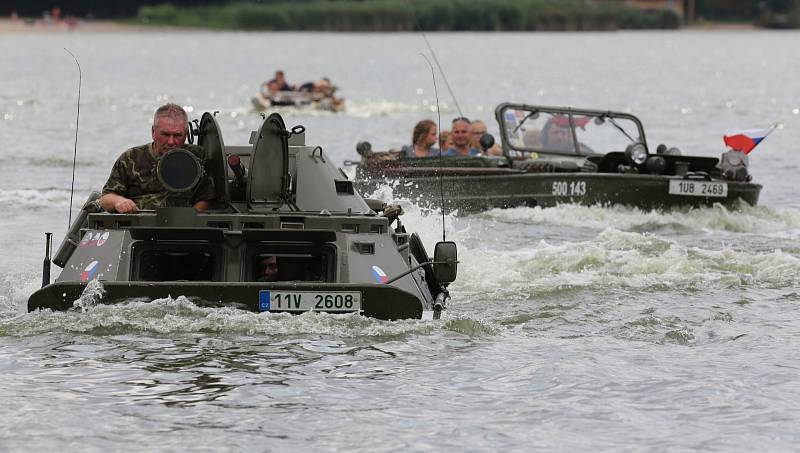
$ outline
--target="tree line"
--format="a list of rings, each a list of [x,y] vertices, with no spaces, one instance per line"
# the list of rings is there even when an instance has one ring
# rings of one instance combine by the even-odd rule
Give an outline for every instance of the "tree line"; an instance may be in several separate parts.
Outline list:
[[[363,29],[362,21],[370,22],[372,29],[389,30],[406,30],[420,27],[430,30],[499,30],[646,28],[671,28],[677,18],[668,13],[649,14],[627,8],[622,0],[520,0],[516,2],[499,2],[448,0],[189,0],[25,0],[0,0],[0,15],[7,16],[13,12],[22,17],[37,17],[57,6],[63,17],[148,21],[173,25],[190,24],[194,26],[229,28],[298,30],[309,29]],[[745,22],[772,27],[800,27],[800,0],[682,0],[686,8],[693,2],[695,15],[698,19]]]
[[[411,31],[416,30],[441,31],[591,30],[603,30],[649,28],[678,28],[681,19],[671,12],[646,12],[615,2],[596,2],[589,4],[581,0],[343,0],[334,2],[327,0],[311,0],[302,2],[244,3],[200,6],[188,9],[169,5],[148,6],[140,8],[136,20],[144,23],[178,25],[227,29],[262,30],[370,31]]]

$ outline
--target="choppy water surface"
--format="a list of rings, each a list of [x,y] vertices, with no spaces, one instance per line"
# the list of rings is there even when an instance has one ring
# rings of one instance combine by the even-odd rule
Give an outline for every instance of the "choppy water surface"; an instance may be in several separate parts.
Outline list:
[[[663,142],[701,155],[718,155],[726,129],[785,125],[751,154],[752,173],[764,186],[760,205],[666,213],[596,207],[496,210],[471,216],[445,215],[446,231],[459,245],[461,264],[450,307],[443,320],[384,322],[352,316],[259,314],[199,308],[181,298],[61,313],[25,313],[27,296],[39,286],[44,231],[53,231],[58,244],[67,226],[78,73],[64,46],[80,58],[83,77],[75,205],[103,184],[113,161],[124,148],[148,141],[152,110],[167,99],[191,107],[195,115],[217,109],[227,144],[244,144],[261,119],[248,110],[250,93],[276,68],[284,69],[292,83],[330,76],[349,102],[346,114],[286,111],[287,125],[305,124],[309,141],[320,144],[339,162],[356,158],[354,143],[367,139],[378,149],[407,143],[416,120],[435,117],[435,96],[419,35],[199,33],[4,35],[0,41],[0,209],[0,400],[0,445],[5,450],[56,450],[433,451],[449,450],[634,451],[791,451],[798,443],[800,304],[800,206],[796,196],[800,87],[795,80],[800,59],[797,32],[688,32],[552,34],[436,34],[429,36],[465,115],[491,121],[495,104],[508,101],[626,110],[641,116],[652,144]],[[409,202],[405,222],[430,247],[440,236],[442,216]],[[438,88],[445,123],[459,112],[441,82]],[[391,186],[375,195],[391,198]]]

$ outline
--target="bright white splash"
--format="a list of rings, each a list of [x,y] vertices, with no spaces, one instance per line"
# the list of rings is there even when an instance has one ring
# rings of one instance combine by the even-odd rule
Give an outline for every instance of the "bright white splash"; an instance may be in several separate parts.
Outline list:
[[[521,244],[517,250],[460,249],[459,278],[453,286],[468,291],[515,293],[529,295],[572,288],[612,289],[619,288],[649,288],[696,289],[729,288],[741,285],[758,286],[795,286],[800,284],[800,258],[780,251],[756,252],[725,247],[718,251],[685,246],[676,241],[645,233],[624,232],[609,227],[592,240],[579,242]]]
[[[86,286],[80,297],[73,302],[73,308],[81,312],[87,312],[96,306],[102,299],[105,293],[105,290],[101,282],[97,280],[91,280]]]
[[[481,215],[499,221],[527,225],[546,224],[601,229],[609,226],[621,230],[646,231],[671,230],[685,232],[694,232],[706,230],[718,230],[742,233],[755,233],[762,234],[790,229],[800,230],[800,211],[789,208],[776,209],[765,206],[752,206],[742,203],[737,210],[731,210],[720,205],[707,208],[668,212],[648,211],[619,206],[604,207],[567,204],[551,208],[530,208],[494,209]]]
[[[131,331],[166,333],[195,332],[274,336],[315,334],[336,336],[342,338],[385,337],[426,334],[444,322],[436,322],[415,320],[397,321],[382,321],[353,314],[304,313],[299,315],[284,313],[256,313],[228,307],[220,308],[199,307],[183,296],[153,300],[134,300],[112,305],[96,304],[100,287],[96,286],[83,295],[74,305],[83,309],[58,312],[46,310],[18,315],[13,321],[0,326],[0,331],[11,329],[17,334],[27,335],[58,330],[73,332],[90,332],[100,329],[122,332]]]

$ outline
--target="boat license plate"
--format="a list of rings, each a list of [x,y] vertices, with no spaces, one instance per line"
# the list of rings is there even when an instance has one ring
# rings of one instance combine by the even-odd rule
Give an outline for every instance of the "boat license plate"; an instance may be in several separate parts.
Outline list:
[[[314,311],[337,312],[361,312],[361,292],[322,292],[300,291],[282,291],[260,290],[259,295],[259,311],[280,311],[299,312]]]
[[[726,197],[728,193],[728,187],[727,183],[723,182],[699,181],[687,180],[669,180],[669,194],[694,196],[709,197]]]

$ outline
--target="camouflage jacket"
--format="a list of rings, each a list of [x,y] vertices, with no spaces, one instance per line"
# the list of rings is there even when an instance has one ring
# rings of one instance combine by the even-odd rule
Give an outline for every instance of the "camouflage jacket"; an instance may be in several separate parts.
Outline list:
[[[152,143],[127,149],[116,161],[109,177],[101,193],[114,193],[130,199],[135,202],[139,209],[152,209],[165,206],[169,193],[163,186],[157,177],[156,171],[158,160],[152,149]],[[213,182],[206,169],[205,175],[200,180],[191,196],[190,206],[199,201],[209,201],[215,199],[215,192]],[[204,149],[196,145],[185,144],[180,147],[193,153],[200,161],[203,168],[207,169],[207,157]]]

